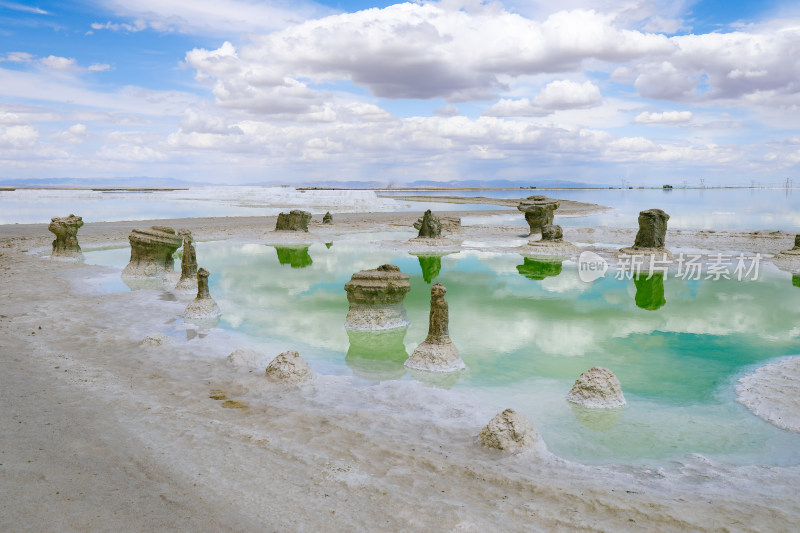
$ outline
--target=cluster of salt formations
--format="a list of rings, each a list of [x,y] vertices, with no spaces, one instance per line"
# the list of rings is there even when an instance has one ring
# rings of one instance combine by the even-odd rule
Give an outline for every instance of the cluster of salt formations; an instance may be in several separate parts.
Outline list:
[[[515,453],[523,450],[532,446],[538,438],[538,434],[529,421],[512,409],[506,409],[493,418],[480,432],[478,436],[482,445],[487,447]]]
[[[308,380],[312,375],[312,371],[307,362],[301,357],[297,351],[290,350],[282,353],[277,356],[268,364],[265,374],[269,381],[288,384],[296,384]]]
[[[447,288],[437,282],[431,288],[431,297],[428,334],[424,342],[419,345],[405,363],[407,367],[418,370],[442,372],[450,372],[463,369],[465,365],[449,335],[449,316],[448,305],[444,297]]]
[[[200,268],[197,272],[197,286],[198,290],[196,298],[188,304],[183,314],[184,318],[189,319],[212,319],[220,316],[221,312],[215,301],[211,298],[208,287],[208,281],[209,273],[205,268]]]
[[[542,195],[534,195],[522,200],[518,206],[518,210],[522,211],[525,215],[525,218],[529,225],[530,230],[530,234],[541,233],[544,226],[553,224],[554,212],[560,205],[560,200],[552,199]]]
[[[52,250],[51,257],[80,257],[82,254],[77,238],[77,232],[83,225],[82,217],[71,214],[67,217],[53,217],[48,227],[49,231],[55,234],[56,238],[52,243]]]
[[[172,228],[163,226],[153,226],[144,230],[133,229],[129,236],[129,241],[131,245],[131,255],[129,263],[122,272],[122,276],[130,278],[151,277],[162,277],[165,273],[173,271],[174,267],[173,253],[182,245],[182,238]]]
[[[375,269],[361,271],[354,274],[349,282],[344,286],[349,304],[349,309],[345,322],[345,327],[349,329],[368,331],[387,330],[407,327],[409,323],[403,303],[406,295],[410,289],[409,276],[401,271],[397,266],[386,264]]]
[[[651,254],[655,253],[668,256],[669,252],[664,247],[667,228],[667,222],[670,217],[667,213],[660,209],[648,209],[640,212],[638,219],[639,229],[636,236],[634,245],[629,248],[624,248],[620,250],[623,254]]]
[[[198,266],[196,256],[196,252],[191,234],[185,234],[183,238],[183,251],[181,261],[181,276],[174,290],[187,292],[195,290],[198,286],[197,279]]]
[[[613,372],[603,367],[594,367],[582,374],[575,382],[567,396],[567,400],[587,408],[614,408],[624,406],[626,402],[619,381]]]
[[[312,217],[311,213],[301,210],[291,210],[288,214],[283,212],[278,215],[275,228],[275,231],[299,231],[308,232],[308,224]]]

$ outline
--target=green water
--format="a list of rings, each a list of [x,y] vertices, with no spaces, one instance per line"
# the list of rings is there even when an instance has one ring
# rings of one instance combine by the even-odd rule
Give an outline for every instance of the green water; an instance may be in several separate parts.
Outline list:
[[[407,373],[401,362],[426,335],[431,282],[440,282],[447,287],[451,337],[460,351],[468,370],[436,384],[500,409],[511,406],[530,417],[553,453],[586,462],[659,462],[697,453],[740,463],[790,464],[800,462],[800,436],[763,422],[733,400],[737,378],[770,359],[800,353],[800,290],[789,275],[763,265],[758,280],[685,281],[673,277],[617,281],[612,274],[588,284],[580,280],[574,263],[533,260],[516,254],[464,252],[436,257],[381,250],[364,239],[286,248],[260,244],[198,243],[198,263],[211,271],[211,292],[224,314],[220,325],[262,339],[279,340],[300,351],[320,373],[353,374],[364,380],[420,379]],[[366,333],[349,337],[343,326],[348,306],[343,286],[354,272],[392,262],[410,275],[411,289],[404,303],[411,323],[405,334],[379,338]],[[619,377],[629,405],[617,411],[576,410],[563,399],[577,376],[593,366],[606,366]],[[87,262],[124,266],[128,254],[121,250],[86,253]]]

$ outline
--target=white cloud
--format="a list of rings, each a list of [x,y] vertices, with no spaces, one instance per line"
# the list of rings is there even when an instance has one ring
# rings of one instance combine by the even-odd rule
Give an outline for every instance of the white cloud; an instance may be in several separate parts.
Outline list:
[[[203,35],[226,36],[249,32],[271,31],[312,18],[331,14],[333,10],[310,1],[300,0],[293,2],[284,1],[228,0],[138,0],[134,2],[122,0],[97,0],[107,9],[122,17],[135,18],[134,24],[108,22],[91,24],[94,29],[105,29],[131,31],[140,31],[148,27],[156,31],[173,31]]]
[[[692,111],[667,111],[665,112],[642,112],[634,119],[634,123],[639,124],[665,124],[685,123],[691,121],[692,117]]]
[[[100,72],[110,70],[111,66],[108,64],[104,64],[94,63],[96,64],[92,64],[88,67],[88,71],[93,72]]]
[[[88,136],[88,131],[86,125],[79,123],[71,126],[66,130],[56,133],[51,137],[56,141],[74,144],[78,144],[83,143]]]
[[[30,125],[14,125],[3,128],[0,128],[0,146],[8,148],[29,148],[34,146],[38,143],[39,134],[38,130],[34,127]]]
[[[508,117],[525,117],[546,116],[558,110],[575,109],[586,109],[598,106],[602,103],[602,96],[598,87],[589,81],[579,83],[568,80],[557,80],[547,84],[538,95],[531,99],[525,98],[514,100],[502,99],[491,107],[485,112],[485,116]]]
[[[46,68],[54,70],[72,70],[78,67],[76,59],[51,55],[40,59],[39,58],[39,63]]]

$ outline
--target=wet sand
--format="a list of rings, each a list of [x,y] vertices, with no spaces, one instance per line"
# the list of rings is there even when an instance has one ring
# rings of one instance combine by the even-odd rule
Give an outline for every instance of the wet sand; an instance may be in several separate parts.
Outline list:
[[[493,414],[466,399],[454,405],[451,393],[404,381],[354,387],[352,378],[320,375],[307,385],[292,389],[270,386],[263,377],[263,368],[234,369],[225,357],[245,341],[233,333],[213,329],[187,342],[177,341],[157,347],[140,347],[140,341],[180,315],[185,304],[152,290],[99,294],[94,279],[115,269],[45,259],[52,237],[45,224],[0,226],[0,348],[2,413],[5,428],[0,437],[0,520],[8,531],[158,531],[171,529],[212,531],[792,531],[800,517],[800,502],[796,497],[800,467],[730,466],[695,455],[661,468],[580,465],[535,449],[513,457],[479,447],[476,435]],[[261,242],[284,237],[273,232],[275,217],[189,219],[85,224],[78,234],[83,249],[125,243],[130,229],[154,224],[191,229],[198,240],[225,239]],[[771,253],[792,247],[793,235],[774,233],[669,231],[668,247]],[[334,227],[312,222],[309,236],[324,242],[337,235],[408,228],[420,214],[381,213],[357,215],[334,214]],[[499,250],[512,251],[526,242],[523,226],[464,227],[451,236],[460,248],[497,241]],[[636,229],[578,228],[564,231],[566,240],[624,246],[632,244]],[[225,408],[222,401],[208,397],[218,390],[245,408]],[[612,247],[594,246],[602,254],[613,256]],[[382,243],[406,250],[407,242]],[[276,346],[268,358],[292,346]]]

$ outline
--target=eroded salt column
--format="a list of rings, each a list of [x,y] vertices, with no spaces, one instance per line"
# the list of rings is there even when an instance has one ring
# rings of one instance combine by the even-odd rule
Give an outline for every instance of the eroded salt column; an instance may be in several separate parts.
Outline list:
[[[419,230],[418,237],[421,238],[437,238],[441,237],[442,225],[440,221],[429,209],[424,213],[423,217],[414,224],[414,227]]]
[[[312,217],[310,212],[299,210],[293,210],[288,213],[280,213],[277,218],[275,231],[299,231],[308,232],[308,224]]]
[[[542,232],[543,227],[552,224],[554,219],[554,211],[561,205],[559,200],[549,198],[543,195],[534,195],[522,200],[517,208],[524,213],[530,229],[530,234],[538,233]]]
[[[197,297],[188,304],[183,314],[184,318],[191,319],[212,319],[220,316],[221,312],[217,304],[210,296],[208,282],[209,273],[205,268],[200,268],[197,273]]]
[[[406,295],[410,289],[409,276],[401,271],[397,266],[386,264],[375,269],[362,271],[355,273],[344,287],[350,307],[345,322],[345,328],[366,331],[375,331],[407,327],[409,323],[403,303]]]
[[[444,297],[447,288],[437,282],[431,288],[431,297],[428,334],[424,342],[419,345],[405,363],[407,367],[419,370],[446,372],[459,370],[465,367],[464,363],[461,359],[458,350],[452,342],[449,335],[449,314],[448,305]]]
[[[183,251],[181,261],[181,276],[175,290],[184,291],[189,291],[194,290],[198,287],[197,280],[197,274],[198,268],[195,248],[193,244],[191,235],[184,235],[183,242]]]
[[[172,228],[163,226],[153,226],[148,229],[142,230],[134,229],[129,235],[129,241],[131,245],[131,255],[129,263],[122,272],[122,277],[160,277],[165,273],[174,271],[173,253],[182,245],[182,239]]]
[[[78,243],[77,236],[78,229],[83,225],[82,217],[71,214],[67,217],[53,217],[48,227],[49,231],[55,234],[56,238],[52,243],[52,251],[51,256],[70,257],[74,257],[81,256],[81,249]]]
[[[613,408],[622,406],[626,404],[619,380],[610,369],[599,367],[594,367],[582,374],[575,382],[567,396],[567,400],[587,408]]]
[[[667,229],[667,222],[670,217],[667,213],[660,209],[648,209],[650,210],[641,211],[638,218],[639,229],[636,236],[633,249],[664,249],[665,237]]]
[[[324,214],[322,222],[326,225],[332,225],[333,223],[333,218],[330,212],[329,211]]]

